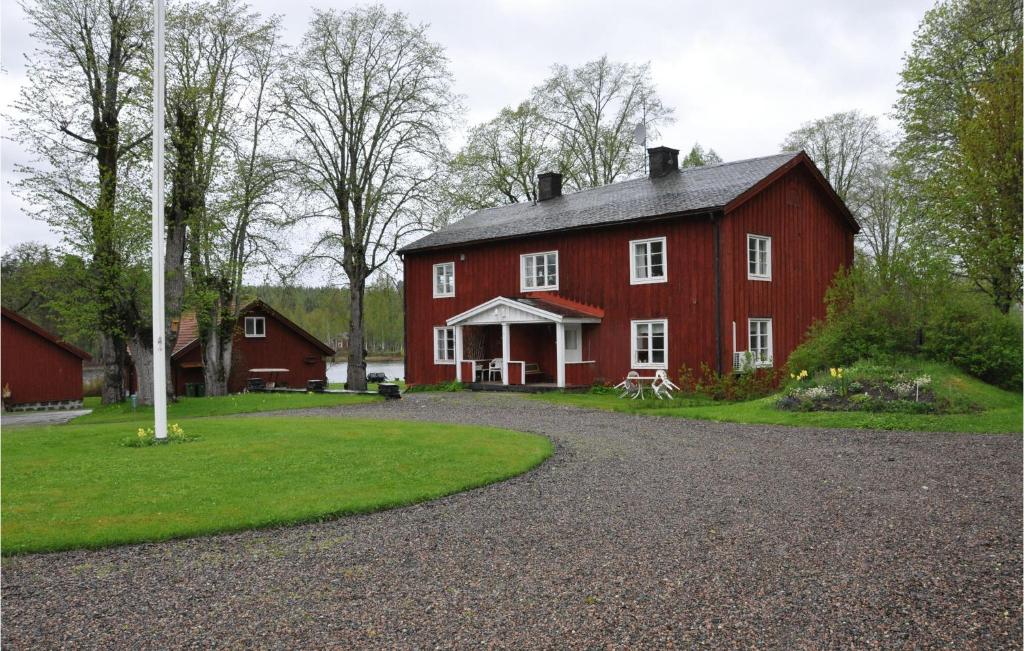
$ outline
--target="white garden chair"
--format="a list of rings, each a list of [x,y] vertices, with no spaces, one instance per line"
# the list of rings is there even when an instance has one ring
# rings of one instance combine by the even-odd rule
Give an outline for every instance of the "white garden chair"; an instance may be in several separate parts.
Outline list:
[[[658,370],[655,374],[655,378],[651,386],[652,391],[658,399],[672,399],[673,397],[671,390],[679,390],[679,387],[672,382],[664,370]]]
[[[613,388],[623,389],[619,397],[623,398],[628,396],[634,399],[641,395],[642,385],[639,380],[640,374],[635,371],[630,371],[624,380]]]
[[[491,381],[495,379],[495,375],[498,381],[502,381],[502,372],[503,358],[492,359],[488,367],[488,380]]]

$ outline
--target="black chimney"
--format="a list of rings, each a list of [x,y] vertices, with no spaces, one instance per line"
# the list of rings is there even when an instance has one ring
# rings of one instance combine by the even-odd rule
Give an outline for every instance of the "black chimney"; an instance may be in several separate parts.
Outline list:
[[[538,201],[543,201],[562,196],[562,174],[555,172],[546,172],[538,175]]]
[[[649,162],[649,174],[651,179],[661,177],[671,172],[678,171],[678,158],[679,150],[663,146],[648,148]]]

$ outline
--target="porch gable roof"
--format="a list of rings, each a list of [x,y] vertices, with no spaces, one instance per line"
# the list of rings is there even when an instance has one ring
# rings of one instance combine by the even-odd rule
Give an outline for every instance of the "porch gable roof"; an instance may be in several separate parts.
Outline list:
[[[446,322],[448,326],[465,325],[485,325],[507,323],[540,323],[544,322],[563,323],[600,323],[604,313],[601,309],[557,297],[558,300],[537,297],[534,293],[523,298],[498,296],[464,312],[449,318]]]

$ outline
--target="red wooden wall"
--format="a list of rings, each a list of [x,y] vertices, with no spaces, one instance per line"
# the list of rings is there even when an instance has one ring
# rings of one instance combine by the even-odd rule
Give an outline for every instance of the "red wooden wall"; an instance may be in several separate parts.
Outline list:
[[[675,378],[682,364],[695,368],[703,362],[715,367],[715,302],[713,228],[709,215],[645,221],[610,227],[524,237],[511,240],[461,245],[438,251],[409,252],[404,258],[407,337],[406,378],[410,384],[429,384],[455,379],[455,366],[433,364],[433,327],[444,325],[447,319],[497,296],[519,297],[520,293],[519,260],[520,254],[559,250],[559,295],[605,309],[601,325],[584,326],[582,359],[597,361],[590,373],[596,381],[618,381],[631,369],[630,320],[668,319],[668,373]],[[840,267],[853,261],[852,231],[806,169],[798,165],[721,220],[722,314],[723,369],[731,368],[732,343],[731,322],[736,319],[738,350],[746,350],[746,316],[772,316],[776,365],[782,365],[815,318],[824,316],[823,295]],[[667,240],[668,282],[634,285],[629,284],[630,240],[665,236]],[[539,363],[546,374],[554,377],[554,329],[512,326],[512,358]],[[746,232],[772,236],[772,282],[751,281],[746,278]],[[432,298],[432,264],[455,261],[455,297]],[[531,350],[522,348],[530,337],[537,342]]]
[[[0,387],[9,386],[12,393],[9,404],[79,400],[83,398],[82,358],[19,323],[5,314],[1,319],[0,344]]]
[[[277,382],[286,382],[288,386],[304,388],[308,380],[326,378],[326,364],[323,351],[272,315],[257,308],[244,313],[240,318],[233,338],[232,369],[228,384],[228,391],[234,393],[245,390],[250,368],[287,368],[290,372],[277,375]],[[201,362],[200,346],[195,346],[174,360],[175,391],[179,395],[185,395],[185,382],[203,382],[202,368],[181,368],[181,362]],[[266,329],[264,338],[244,337],[244,316],[264,316]],[[269,375],[259,374],[266,379],[272,379]]]
[[[731,212],[723,222],[721,234],[723,273],[723,328],[725,339],[725,367],[732,366],[732,321],[736,322],[737,350],[747,351],[747,318],[771,317],[776,366],[784,364],[792,351],[803,340],[810,325],[825,316],[825,294],[839,269],[853,263],[853,233],[806,168],[797,167]],[[749,280],[747,276],[746,234],[771,236],[772,281]]]

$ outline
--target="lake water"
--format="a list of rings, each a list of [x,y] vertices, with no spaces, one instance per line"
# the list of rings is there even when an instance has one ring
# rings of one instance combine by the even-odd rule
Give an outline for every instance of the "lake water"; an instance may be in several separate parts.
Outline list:
[[[381,372],[385,374],[388,380],[405,377],[405,368],[403,359],[393,361],[367,361],[367,373]],[[340,363],[329,364],[327,368],[327,377],[329,382],[343,382],[346,380],[347,366],[347,362],[338,362]]]

